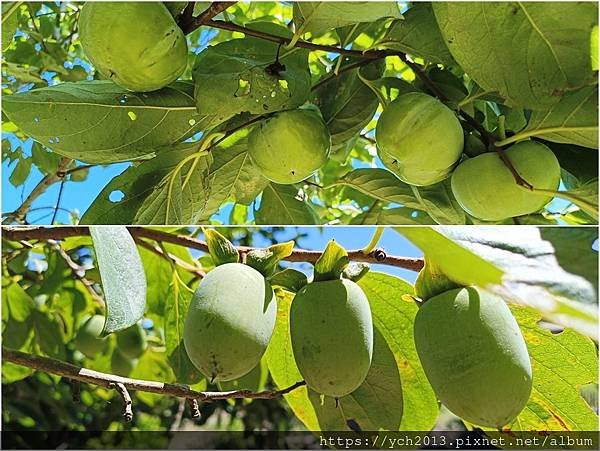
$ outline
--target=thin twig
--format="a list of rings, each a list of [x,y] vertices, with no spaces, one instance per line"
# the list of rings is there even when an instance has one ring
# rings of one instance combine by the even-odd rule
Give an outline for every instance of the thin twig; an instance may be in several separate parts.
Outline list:
[[[125,385],[121,382],[112,382],[108,387],[114,389],[118,392],[122,399],[124,404],[123,409],[124,410],[123,417],[127,422],[131,422],[133,418],[132,401],[128,391]]]
[[[197,420],[201,418],[201,415],[198,402],[197,399],[192,399],[188,398],[187,401],[188,406],[190,410],[190,414],[192,418]]]
[[[311,87],[311,92],[317,89],[321,86],[333,80],[345,72],[365,66],[373,62],[373,59],[364,59],[359,61],[343,66],[336,72],[332,71],[327,74]]]
[[[52,218],[50,222],[51,226],[55,223],[56,217],[60,208],[60,204],[62,197],[63,192],[65,183],[65,179],[63,175],[60,181],[59,191],[58,193],[56,205],[53,212]]]
[[[228,8],[236,3],[236,1],[230,2],[212,2],[210,6],[197,17],[193,17],[193,13],[195,2],[189,2],[180,18],[179,23],[180,28],[183,30],[184,34],[188,34],[203,25]]]
[[[52,374],[107,388],[118,388],[111,384],[120,384],[128,390],[140,391],[182,398],[195,399],[205,402],[228,399],[271,399],[279,397],[305,385],[304,381],[298,382],[286,388],[279,390],[270,390],[255,392],[248,390],[239,390],[219,392],[202,392],[193,390],[184,385],[128,378],[100,372],[50,358],[26,353],[2,347],[2,360],[8,362]]]
[[[96,291],[94,287],[94,283],[85,277],[85,270],[81,266],[74,262],[64,249],[60,245],[57,241],[49,240],[49,244],[54,248],[65,262],[71,271],[74,277],[78,279],[86,289],[92,297],[99,305],[104,306],[105,302],[103,298]]]
[[[12,241],[27,240],[44,240],[53,239],[57,240],[75,236],[89,236],[89,228],[85,226],[59,227],[54,228],[35,226],[7,226],[2,229],[4,237]],[[145,238],[160,242],[166,242],[190,248],[208,252],[208,246],[205,241],[182,234],[171,233],[149,228],[131,226],[127,229],[134,238]],[[423,266],[423,259],[410,257],[386,255],[382,261],[381,256],[381,249],[375,249],[374,251],[366,255],[360,250],[352,250],[348,251],[349,260],[370,263],[379,263],[419,272]],[[323,255],[321,251],[298,249],[294,249],[291,255],[285,258],[286,261],[315,263]],[[255,249],[254,247],[238,246],[237,249],[242,253],[247,253]]]
[[[143,247],[151,252],[193,274],[195,278],[200,279],[204,278],[207,275],[204,271],[172,254],[166,253],[158,246],[153,245],[142,239],[138,238],[134,238],[134,240],[139,246]]]
[[[45,192],[49,186],[50,186],[63,178],[65,173],[65,169],[73,160],[69,158],[62,158],[59,163],[55,173],[46,175],[42,179],[30,193],[20,206],[12,212],[7,214],[7,219],[12,218],[20,222],[23,222],[33,202]]]

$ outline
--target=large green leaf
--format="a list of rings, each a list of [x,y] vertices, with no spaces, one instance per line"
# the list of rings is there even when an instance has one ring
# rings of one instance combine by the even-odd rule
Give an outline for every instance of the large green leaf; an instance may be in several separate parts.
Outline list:
[[[404,15],[404,20],[394,21],[385,37],[377,43],[377,47],[402,51],[412,56],[422,58],[426,61],[438,64],[451,65],[454,61],[441,34],[430,3],[426,2],[414,2]]]
[[[210,167],[209,176],[210,193],[205,210],[199,221],[206,221],[221,208],[222,204],[228,200],[234,200],[238,203],[249,205],[256,197],[269,183],[252,162],[247,150],[247,138],[236,139],[232,144],[228,139],[212,150],[213,162]]]
[[[261,201],[259,209],[255,211],[255,218],[256,224],[283,225],[305,225],[316,224],[319,222],[315,212],[312,207],[307,201],[299,197],[297,188],[292,185],[280,185],[269,183],[262,193]]]
[[[417,200],[422,206],[421,210],[425,211],[433,220],[439,224],[465,224],[466,220],[466,215],[456,200],[451,189],[450,178],[430,186],[417,187],[413,187],[413,191]]]
[[[559,100],[564,93],[572,89],[595,83],[596,75],[591,66],[590,53],[590,43],[592,28],[597,24],[598,8],[597,3],[585,2],[433,2],[433,8],[442,33],[452,55],[470,77],[486,90],[498,92],[510,105],[534,109],[546,109]]]
[[[199,116],[194,103],[192,83],[178,82],[153,93],[135,93],[127,91],[110,81],[83,81],[76,83],[65,83],[4,97],[2,104],[3,112],[25,133],[59,154],[88,163],[106,163],[129,160],[152,154],[161,147],[172,145],[198,130],[206,129],[219,122],[215,117]]]
[[[532,362],[533,372],[533,390],[527,405],[510,426],[510,430],[583,431],[593,431],[598,429],[598,417],[586,403],[579,390],[582,385],[598,382],[598,355],[594,342],[570,329],[554,334],[540,326],[540,315],[532,309],[514,306],[512,310],[522,330]]]
[[[252,37],[241,39],[235,39],[215,45],[201,52],[196,59],[193,73],[195,84],[195,94],[198,110],[201,114],[225,116],[229,117],[238,113],[247,112],[254,114],[261,114],[294,108],[303,104],[309,95],[311,81],[308,66],[308,51],[304,49],[294,49],[290,51],[279,48],[278,44]],[[272,23],[250,23],[249,28],[258,29],[282,36],[290,37],[291,33],[285,28]],[[279,74],[270,73],[269,67],[275,62],[279,51],[280,61],[285,67]]]
[[[337,182],[330,186],[344,185],[351,187],[375,199],[414,208],[423,209],[423,206],[415,199],[414,194],[410,186],[401,181],[391,172],[384,169],[376,168],[359,168],[352,171],[345,175]]]
[[[331,135],[334,149],[344,144],[360,132],[372,119],[379,105],[379,100],[373,91],[361,81],[357,74],[359,69],[362,76],[368,79],[379,78],[382,74],[382,65],[373,63],[361,68],[346,72],[320,85],[314,92],[313,102],[319,107]],[[325,80],[332,75],[324,75]]]
[[[106,303],[106,321],[104,325],[103,333],[106,334],[127,328],[141,319],[145,311],[146,303],[146,279],[142,263],[134,241],[126,227],[120,226],[105,227],[101,226],[91,226],[90,230],[99,271],[101,276],[104,299]]]
[[[565,94],[560,101],[545,111],[534,111],[526,128],[506,141],[514,141],[528,137],[535,136],[552,142],[572,144],[590,148],[598,149],[598,89],[596,85]]]
[[[166,301],[164,304],[164,325],[166,352],[168,357],[168,361],[174,373],[178,383],[191,384],[197,383],[202,379],[202,375],[190,360],[184,347],[183,336],[185,324],[185,318],[192,296],[190,290],[177,275],[177,269],[172,267],[171,274],[171,279]]]
[[[438,408],[436,397],[424,373],[417,355],[413,337],[413,326],[418,307],[412,300],[408,300],[402,296],[413,294],[413,287],[405,281],[397,277],[387,274],[375,272],[369,272],[358,282],[369,300],[375,326],[380,330],[394,355],[398,366],[402,383],[403,403],[403,415],[400,430],[421,431],[431,430],[437,420]]]
[[[338,28],[349,25],[365,22],[373,22],[382,18],[401,18],[398,4],[394,2],[322,2],[295,2],[293,15],[296,28],[303,34],[309,32],[314,34],[318,34],[333,28]]]
[[[205,156],[198,155],[186,162],[177,166],[167,174],[143,201],[134,219],[134,223],[141,224],[197,224],[205,209],[210,191],[209,178],[209,167],[212,160],[211,155]]]
[[[1,39],[1,47],[3,51],[9,46],[16,31],[18,26],[19,12],[20,5],[24,2],[18,1],[13,2],[3,2],[1,12],[2,12],[1,23],[2,32]]]
[[[559,266],[550,243],[543,240],[538,228],[513,228],[507,236],[506,227],[475,228],[467,226],[461,227],[413,228],[396,229],[421,249],[450,280],[462,285],[478,285],[486,288],[513,302],[530,306],[539,310],[546,319],[574,329],[593,337],[597,335],[598,316],[595,292],[591,284],[581,277],[569,273]]]
[[[128,168],[110,181],[98,195],[84,214],[81,220],[82,224],[132,224],[138,211],[144,202],[153,192],[165,177],[172,172],[179,163],[185,158],[197,151],[198,143],[185,143],[160,152],[157,157],[151,159],[132,166]],[[110,198],[116,194],[123,195],[120,200]]]

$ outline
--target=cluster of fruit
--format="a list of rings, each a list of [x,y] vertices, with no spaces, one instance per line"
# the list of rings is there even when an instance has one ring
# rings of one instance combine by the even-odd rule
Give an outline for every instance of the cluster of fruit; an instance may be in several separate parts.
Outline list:
[[[473,424],[492,427],[503,427],[516,417],[528,401],[532,386],[532,370],[526,346],[519,328],[506,303],[500,298],[475,288],[470,287],[447,291],[424,302],[416,317],[414,335],[417,351],[428,379],[439,398],[451,411]],[[257,270],[240,263],[226,263],[209,272],[197,288],[187,314],[184,331],[184,345],[190,359],[199,370],[212,381],[228,381],[240,378],[256,367],[266,350],[275,326],[277,312],[276,297],[270,284]],[[358,284],[344,278],[312,282],[303,287],[293,298],[289,315],[289,329],[293,354],[297,366],[308,387],[318,393],[338,399],[351,393],[363,384],[370,370],[373,352],[373,323],[368,299]]]
[[[417,186],[431,185],[450,177],[452,190],[460,206],[473,217],[486,221],[497,221],[538,211],[551,200],[551,196],[530,190],[517,184],[512,173],[496,152],[485,152],[471,158],[464,158],[464,133],[456,114],[437,99],[419,92],[411,92],[400,96],[384,108],[376,127],[377,149],[383,164],[405,182]],[[101,74],[126,89],[141,92],[157,90],[176,80],[187,68],[188,54],[186,38],[174,19],[181,11],[182,3],[98,2],[88,2],[82,10],[79,22],[81,43],[87,56]],[[329,156],[331,144],[330,133],[318,110],[314,108],[300,108],[271,115],[253,128],[248,141],[249,155],[256,166],[267,179],[279,184],[293,184],[305,179],[324,165]],[[523,141],[506,150],[506,155],[522,179],[534,187],[543,190],[557,190],[560,180],[560,166],[553,152],[543,144],[533,141]],[[107,34],[116,38],[107,40]]]

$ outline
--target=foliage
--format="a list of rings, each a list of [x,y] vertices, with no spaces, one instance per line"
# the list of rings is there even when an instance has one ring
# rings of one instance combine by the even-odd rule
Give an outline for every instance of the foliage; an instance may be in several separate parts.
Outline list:
[[[578,264],[581,257],[597,270],[597,252],[592,249],[598,231],[573,233],[565,229],[523,228],[509,236],[500,228],[442,228],[420,227],[397,230],[422,250],[428,262],[414,285],[389,272],[363,272],[358,284],[367,298],[373,321],[373,357],[366,379],[356,390],[336,401],[302,385],[279,399],[202,402],[200,423],[206,429],[217,429],[219,420],[225,418],[224,428],[292,430],[302,425],[309,430],[431,430],[439,418],[439,405],[416,352],[413,330],[420,302],[438,293],[469,284],[490,291],[508,301],[528,349],[533,369],[533,390],[525,408],[507,428],[514,430],[594,430],[598,417],[582,397],[579,387],[597,382],[598,355],[590,322],[597,324],[597,299],[590,279],[595,272]],[[106,373],[117,373],[113,356],[120,354],[118,333],[108,333],[102,351],[90,357],[78,351],[76,336],[83,322],[93,314],[107,315],[107,324],[124,314],[111,306],[119,306],[119,298],[109,296],[115,285],[134,292],[138,282],[147,281],[146,297],[131,297],[131,309],[141,308],[147,346],[133,362],[128,376],[151,381],[185,384],[196,390],[283,389],[302,380],[294,357],[289,317],[295,294],[307,284],[308,270],[338,278],[342,268],[357,256],[331,241],[319,260],[312,259],[314,270],[302,263],[279,262],[294,256],[294,262],[302,260],[303,230],[298,228],[294,251],[289,242],[280,244],[279,228],[224,228],[206,233],[213,245],[223,249],[229,239],[235,246],[274,243],[266,250],[254,252],[257,262],[268,262],[266,274],[277,295],[277,318],[273,335],[261,363],[250,374],[228,383],[211,384],[191,363],[182,344],[185,318],[193,293],[204,276],[216,267],[210,253],[192,250],[164,239],[143,237],[131,227],[138,248],[107,248],[96,231],[91,237],[80,232],[59,241],[3,239],[2,337],[4,347],[52,358]],[[4,361],[2,369],[4,399],[3,428],[9,430],[148,430],[169,430],[181,427],[186,420],[176,413],[182,408],[175,399],[141,391],[133,392],[134,420],[130,427],[121,421],[120,401],[115,391],[82,383],[80,404],[73,406],[67,380]],[[103,263],[126,252],[138,255],[144,271],[130,273],[127,278],[106,279]],[[109,242],[123,236],[127,229],[108,226],[101,235]],[[165,236],[196,235],[193,229],[162,229]],[[368,246],[376,246],[379,232]],[[49,231],[62,233],[60,227]]]
[[[546,193],[562,199],[518,220],[523,224],[597,223],[597,174],[588,172],[598,164],[597,56],[592,42],[597,41],[597,4],[586,2],[564,3],[414,2],[400,7],[395,3],[258,2],[236,3],[210,23],[188,33],[188,66],[178,81],[161,90],[147,93],[129,92],[107,80],[91,65],[82,48],[78,32],[81,2],[4,2],[2,11],[3,35],[2,73],[3,114],[2,159],[11,185],[26,191],[41,177],[51,177],[50,183],[66,182],[65,190],[77,190],[73,183],[83,183],[95,198],[88,207],[63,203],[69,214],[59,213],[60,222],[143,224],[233,223],[238,224],[374,224],[461,224],[480,223],[457,204],[447,180],[425,187],[412,187],[397,178],[377,155],[374,133],[381,110],[399,95],[414,91],[436,96],[458,116],[467,139],[466,154],[472,156],[473,147],[485,152],[488,139],[503,147],[526,138],[545,143],[558,157],[563,171],[560,192]],[[320,110],[332,138],[332,154],[314,175],[291,186],[269,184],[247,152],[247,134],[269,115],[307,105]],[[44,220],[33,212],[60,204],[43,193],[45,186],[15,212],[3,212],[7,222]],[[122,161],[124,169],[110,180],[89,175]],[[197,1],[194,14],[199,15],[209,4]],[[513,222],[510,217],[494,223]]]

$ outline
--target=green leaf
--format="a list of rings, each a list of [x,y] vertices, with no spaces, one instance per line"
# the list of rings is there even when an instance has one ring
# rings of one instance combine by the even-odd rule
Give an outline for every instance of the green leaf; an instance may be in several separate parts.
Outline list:
[[[297,292],[308,283],[308,279],[306,274],[294,269],[290,268],[286,268],[270,277],[269,281],[273,287],[280,287],[290,292],[295,293]]]
[[[348,252],[334,240],[330,240],[327,245],[326,248],[314,265],[314,282],[339,279],[343,271],[349,263]]]
[[[533,372],[533,391],[525,408],[509,427],[512,431],[525,430],[550,430],[589,431],[596,430],[598,423],[598,417],[587,404],[579,392],[581,386],[590,383],[598,383],[598,355],[594,342],[570,329],[554,334],[540,326],[539,322],[541,318],[534,310],[516,306],[511,309],[522,330],[532,362]]]
[[[198,143],[185,143],[160,152],[157,157],[129,167],[122,173],[112,179],[94,200],[81,219],[81,224],[132,224],[136,214],[145,200],[156,188],[167,175],[172,172],[182,160],[197,151]],[[111,196],[115,194],[122,194],[122,200],[111,200]]]
[[[436,223],[426,213],[403,207],[384,209],[377,205],[366,212],[357,216],[351,220],[351,224],[370,225],[428,225]]]
[[[217,120],[213,117],[200,116],[196,110],[192,92],[192,84],[188,82],[178,82],[153,93],[135,93],[127,91],[110,81],[84,81],[76,83],[66,83],[3,97],[2,111],[25,133],[59,154],[88,163],[108,163],[129,160],[150,155],[160,148],[181,141],[196,131],[216,124]]]
[[[293,17],[296,30],[300,30],[301,34],[309,32],[316,35],[331,29],[364,22],[373,22],[382,18],[402,18],[397,3],[393,2],[322,2],[295,2],[294,5]]]
[[[598,178],[587,182],[577,187],[570,189],[567,191],[548,191],[556,196],[570,201],[579,207],[583,211],[589,215],[597,221],[599,215],[598,206]],[[543,192],[546,190],[538,190],[537,191]]]
[[[358,76],[359,69],[362,76],[368,79],[380,78],[383,71],[383,64],[376,62],[360,68],[345,72],[338,76],[328,80],[331,74],[324,75],[322,79],[328,81],[318,86],[313,95],[313,102],[318,106],[330,132],[334,149],[343,145],[360,132],[372,119],[379,105],[379,100],[372,90],[363,83]],[[347,62],[340,67],[343,69]]]
[[[417,200],[422,206],[421,210],[425,211],[433,220],[439,224],[465,224],[466,218],[464,211],[460,206],[453,195],[450,182],[450,178],[433,185],[420,187],[413,187],[413,191]]]
[[[19,16],[19,8],[23,2],[19,1],[13,2],[2,2],[2,15],[1,24],[2,31],[1,40],[1,47],[3,51],[9,46],[16,31],[18,26]]]
[[[57,171],[61,158],[60,156],[55,153],[48,151],[40,144],[38,142],[34,142],[32,146],[32,162],[45,174],[53,174]]]
[[[223,235],[214,229],[204,229],[204,235],[208,246],[209,252],[216,267],[217,266],[228,263],[237,263],[239,260],[239,253],[236,247]]]
[[[589,336],[596,337],[598,316],[595,292],[591,284],[581,277],[568,273],[558,265],[552,246],[541,238],[539,228],[514,228],[508,236],[504,227],[490,227],[474,229],[471,225],[462,227],[414,228],[396,229],[420,248],[431,261],[451,280],[462,286],[477,285],[483,287],[512,302],[534,307],[548,320],[567,327],[571,327]]]
[[[30,295],[17,283],[12,283],[7,287],[3,287],[2,296],[5,299],[11,319],[18,322],[23,322],[27,320],[35,308],[34,302]]]
[[[140,224],[197,224],[206,207],[207,201],[210,191],[208,172],[213,156],[200,153],[192,153],[172,170],[155,186],[150,194],[144,199],[136,213],[133,223]]]
[[[230,139],[226,140],[215,149],[211,151],[214,159],[209,170],[209,184],[211,188],[205,211],[199,221],[206,222],[216,212],[221,208],[222,204],[229,199],[233,199],[237,202],[248,206],[269,183],[252,162],[247,150],[247,141],[245,137],[231,143]]]
[[[209,47],[197,56],[193,72],[195,84],[195,95],[199,114],[227,117],[244,112],[255,114],[262,114],[295,108],[303,104],[308,97],[310,90],[310,73],[308,69],[308,50],[302,49],[284,50],[275,43],[252,37],[241,39],[234,39]],[[292,33],[284,27],[272,23],[263,22],[248,24],[249,28],[265,31],[281,36],[290,37]],[[279,48],[279,62],[286,67],[277,76],[268,72],[269,68],[276,60]]]
[[[376,168],[358,168],[348,173],[337,182],[329,186],[343,185],[351,187],[375,199],[387,202],[399,204],[409,207],[423,209],[422,205],[416,200],[410,185],[406,184],[401,181],[391,172],[384,169]]]
[[[404,20],[397,20],[392,23],[385,37],[376,44],[377,48],[391,49],[400,51],[436,64],[451,65],[455,62],[441,34],[430,3],[425,2],[413,4],[404,14]]]
[[[550,242],[554,249],[554,253],[560,266],[569,273],[576,274],[583,277],[594,286],[596,292],[598,285],[598,252],[591,247],[598,238],[598,228],[574,227],[563,227],[559,228],[549,227],[539,228],[542,239]]]
[[[534,111],[526,128],[507,140],[512,142],[533,136],[554,142],[571,144],[598,149],[598,90],[597,86],[583,88],[573,92],[566,93],[555,105],[544,111]]]
[[[263,276],[268,277],[274,272],[281,260],[282,260],[291,255],[295,245],[295,241],[288,241],[288,242],[276,244],[264,249],[254,249],[246,254],[246,264],[260,272]]]
[[[35,332],[35,339],[42,353],[51,357],[63,360],[66,358],[66,350],[63,342],[62,325],[56,318],[50,318],[44,314],[38,311],[33,311],[33,325]]]
[[[188,384],[192,384],[196,383],[202,379],[202,375],[190,360],[185,349],[183,339],[183,334],[185,322],[185,316],[188,310],[192,294],[177,275],[177,269],[173,267],[171,270],[171,278],[164,307],[164,325],[166,352],[168,358],[168,362],[174,373],[178,383]]]
[[[23,185],[29,176],[31,169],[32,162],[32,158],[27,158],[20,156],[17,163],[9,177],[9,181],[13,186],[17,187]]]
[[[405,281],[395,276],[376,272],[369,272],[359,283],[369,300],[375,327],[380,330],[394,355],[399,368],[403,398],[403,415],[399,430],[418,431],[432,430],[438,416],[438,405],[436,397],[423,371],[415,348],[413,336],[413,326],[418,307],[412,300],[407,300],[407,295],[413,295],[413,287]]]
[[[106,227],[98,226],[90,226],[90,232],[95,252],[97,265],[100,273],[106,308],[106,320],[102,334],[108,334],[128,327],[138,322],[143,316],[146,305],[146,280],[141,260],[134,241],[126,228],[119,226]]]
[[[590,32],[597,23],[598,7],[595,3],[580,2],[576,3],[494,2],[434,2],[433,7],[437,21],[451,54],[469,76],[485,90],[496,91],[512,106],[534,109],[545,109],[557,102],[566,91],[595,83],[597,75],[592,69],[590,58]]]
[[[270,182],[263,192],[259,209],[255,213],[255,218],[256,224],[283,225],[295,225],[318,224],[318,219],[312,207],[304,200],[299,198],[298,191],[293,185],[278,185]]]
[[[224,391],[235,390],[246,390],[255,391],[255,392],[264,390],[268,379],[268,368],[264,357],[257,366],[244,376],[232,381],[221,381],[218,383],[220,390]],[[252,402],[252,399],[247,399],[243,402],[248,403]],[[235,400],[229,400],[232,402]]]

